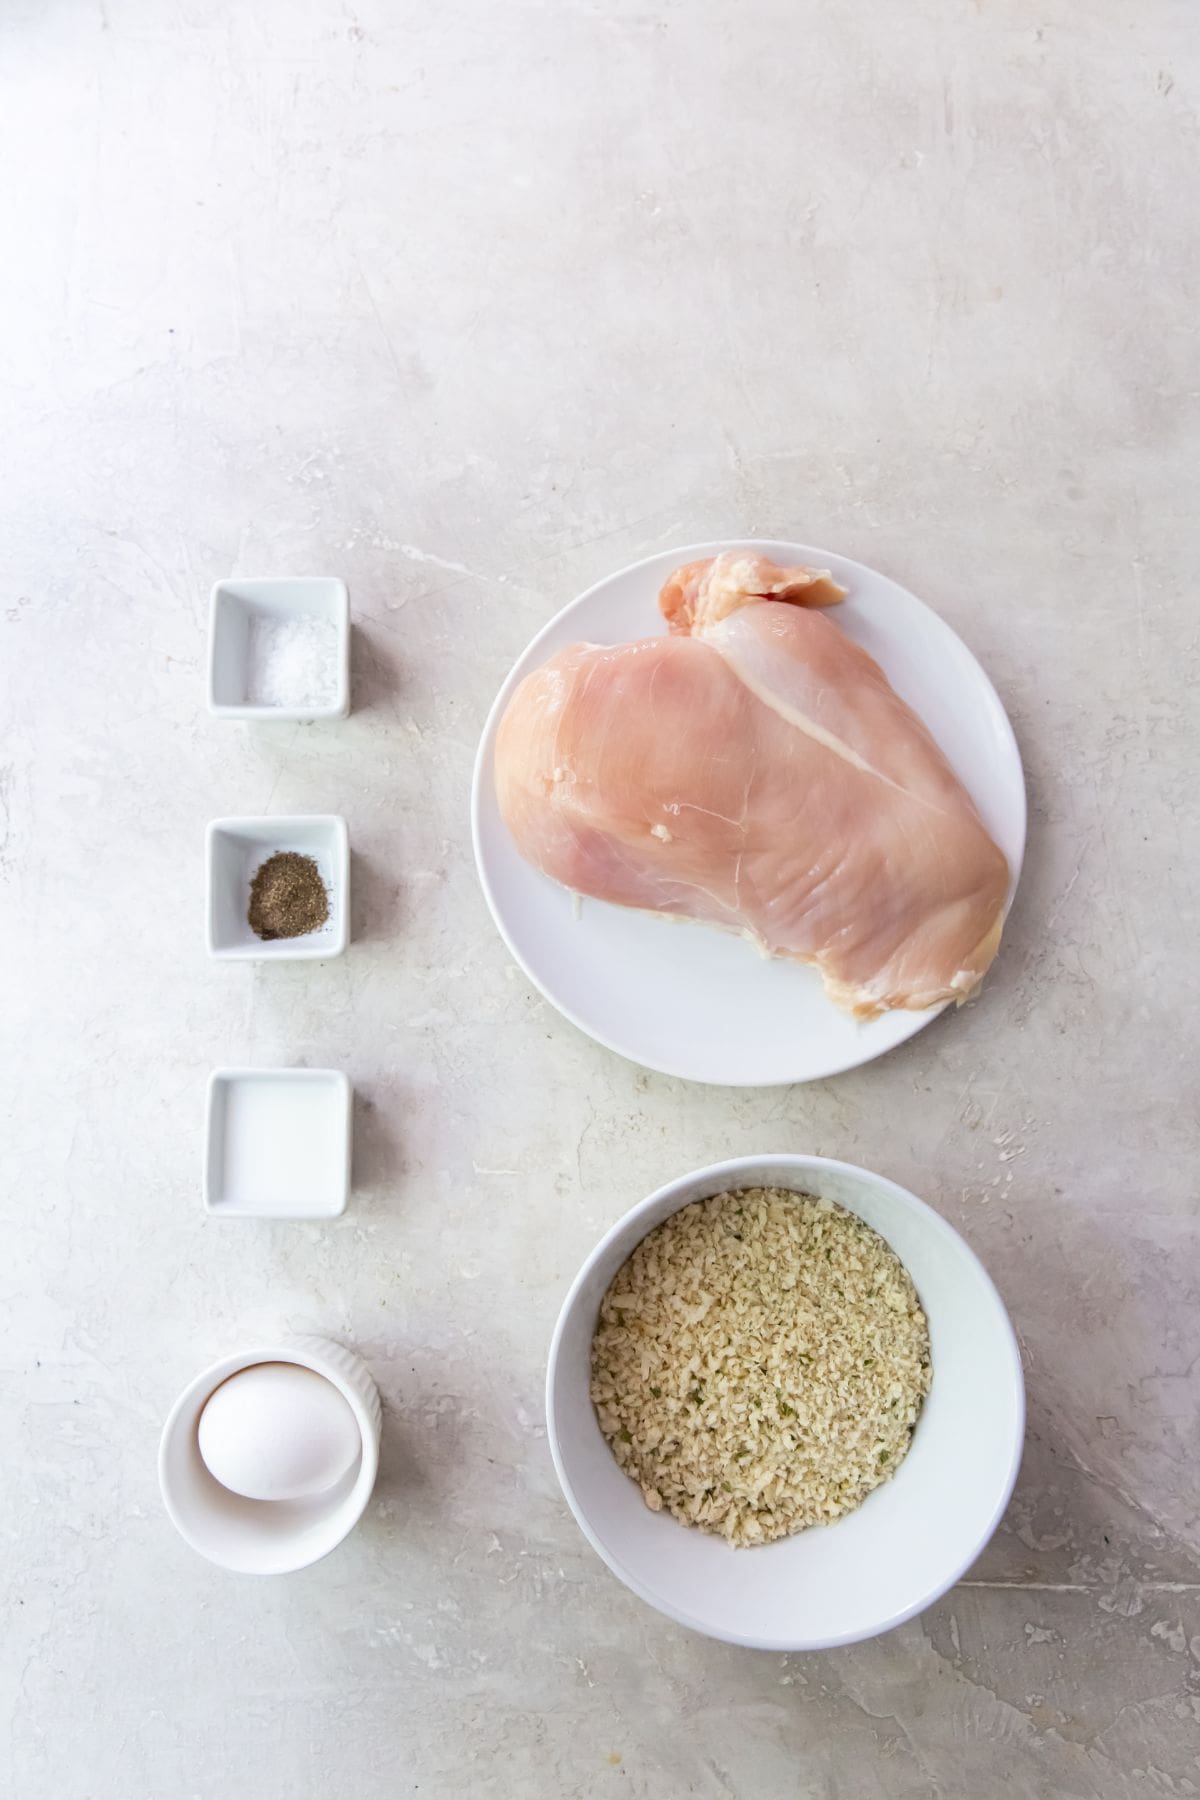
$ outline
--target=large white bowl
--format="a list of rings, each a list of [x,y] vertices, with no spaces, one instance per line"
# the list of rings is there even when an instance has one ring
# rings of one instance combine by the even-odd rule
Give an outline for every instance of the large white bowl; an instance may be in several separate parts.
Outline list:
[[[982,1265],[960,1236],[924,1202],[878,1174],[823,1157],[781,1154],[736,1159],[691,1173],[661,1188],[627,1213],[592,1252],[566,1297],[551,1344],[547,1382],[548,1437],[560,1483],[581,1529],[612,1571],[641,1598],[686,1627],[732,1643],[777,1651],[813,1650],[847,1644],[882,1633],[922,1611],[960,1578],[987,1544],[1009,1500],[1020,1462],[1024,1425],[1024,1389],[1017,1342],[1002,1301]],[[590,1347],[600,1302],[615,1273],[644,1236],[679,1207],[723,1191],[761,1185],[778,1186],[831,1199],[857,1214],[885,1238],[909,1270],[929,1320],[933,1376],[909,1452],[893,1477],[844,1518],[765,1546],[738,1549],[645,1506],[638,1487],[619,1467],[602,1436],[589,1395]]]

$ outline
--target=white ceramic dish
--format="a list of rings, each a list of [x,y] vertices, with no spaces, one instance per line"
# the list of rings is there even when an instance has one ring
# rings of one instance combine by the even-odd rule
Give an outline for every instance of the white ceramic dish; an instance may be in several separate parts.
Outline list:
[[[247,720],[308,721],[345,717],[350,707],[349,650],[349,596],[345,582],[335,577],[267,577],[218,581],[211,595],[208,670],[208,705],[214,716]],[[251,677],[251,633],[255,622],[300,618],[308,616],[330,621],[336,634],[330,685],[332,697],[324,704],[271,705],[254,703],[248,699]]]
[[[929,1606],[965,1573],[989,1540],[1009,1500],[1020,1462],[1024,1424],[1024,1390],[1018,1347],[1002,1301],[975,1254],[937,1213],[893,1182],[850,1165],[817,1157],[781,1154],[738,1159],[695,1172],[658,1190],[619,1221],[589,1256],[564,1303],[552,1341],[547,1378],[548,1439],[563,1492],[583,1532],[612,1571],[640,1598],[686,1627],[735,1644],[779,1651],[815,1650],[851,1643],[887,1631]],[[739,1550],[646,1507],[636,1484],[622,1472],[602,1437],[589,1396],[590,1346],[600,1302],[612,1278],[641,1238],[677,1208],[720,1191],[765,1184],[814,1193],[854,1210],[886,1239],[908,1267],[929,1320],[933,1378],[909,1451],[894,1477],[843,1519],[764,1546]]]
[[[344,1072],[319,1069],[231,1069],[213,1071],[208,1084],[203,1187],[205,1210],[215,1216],[319,1219],[338,1216],[345,1210],[350,1188],[352,1145],[352,1087]]]
[[[220,819],[209,823],[206,844],[207,892],[206,918],[208,951],[217,959],[272,960],[323,960],[343,954],[349,939],[349,843],[346,822],[338,815],[297,815]],[[329,917],[320,929],[296,938],[264,940],[255,935],[247,919],[250,889],[255,872],[272,854],[282,851],[299,852],[315,860],[329,897]]]
[[[611,644],[665,633],[656,598],[665,576],[681,563],[736,545],[724,542],[689,546],[655,556],[606,578],[566,607],[530,643],[500,690],[483,732],[473,777],[472,824],[477,865],[487,903],[510,952],[531,981],[561,1013],[594,1039],[648,1069],[706,1083],[759,1086],[824,1078],[872,1059],[910,1038],[938,1012],[894,1011],[862,1025],[831,1005],[816,970],[761,957],[736,936],[572,895],[523,861],[498,811],[493,782],[494,742],[500,718],[519,680],[561,648],[580,640]],[[923,718],[976,802],[985,823],[1010,862],[1010,904],[1025,852],[1026,804],[1020,755],[1004,708],[979,664],[948,626],[924,604],[884,576],[844,557],[784,541],[744,541],[779,561],[829,567],[851,594],[830,616],[880,662],[896,690]]]
[[[376,1387],[362,1360],[341,1345],[318,1337],[303,1337],[227,1356],[200,1374],[183,1392],[168,1415],[159,1445],[159,1483],[168,1515],[186,1541],[210,1561],[235,1572],[251,1574],[283,1574],[311,1565],[337,1546],[361,1517],[377,1478],[382,1409]],[[230,1375],[256,1364],[288,1361],[312,1370],[332,1382],[350,1405],[361,1432],[361,1453],[343,1480],[329,1492],[310,1500],[269,1502],[245,1499],[229,1491],[214,1479],[199,1456],[198,1422],[208,1398]]]

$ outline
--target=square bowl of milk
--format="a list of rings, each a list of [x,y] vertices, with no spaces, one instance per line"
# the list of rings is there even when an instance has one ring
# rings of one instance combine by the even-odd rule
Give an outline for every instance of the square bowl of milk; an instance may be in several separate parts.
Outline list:
[[[352,1086],[345,1074],[334,1070],[294,1068],[290,1069],[217,1069],[208,1083],[203,1186],[205,1212],[213,1216],[312,1219],[335,1217],[345,1210],[350,1189]]]
[[[302,576],[221,580],[213,589],[210,606],[208,674],[208,706],[216,717],[256,720],[307,721],[346,717],[350,707],[349,654],[349,600],[346,582],[334,577]]]

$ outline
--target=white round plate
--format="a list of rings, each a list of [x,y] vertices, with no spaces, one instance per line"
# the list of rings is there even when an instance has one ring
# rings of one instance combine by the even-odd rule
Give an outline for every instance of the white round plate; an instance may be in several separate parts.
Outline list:
[[[525,974],[562,1014],[600,1043],[643,1066],[668,1075],[713,1084],[761,1086],[821,1079],[871,1060],[910,1038],[942,1010],[894,1011],[860,1024],[830,1003],[815,969],[779,959],[764,959],[743,939],[708,926],[667,919],[572,894],[523,861],[499,813],[492,774],[497,725],[516,686],[527,673],[573,642],[611,644],[666,634],[656,599],[663,580],[679,564],[731,548],[752,548],[779,562],[828,568],[850,594],[829,616],[880,663],[897,692],[923,719],[972,796],[989,831],[1010,862],[1010,905],[1023,859],[1027,818],[1023,772],[1012,728],[990,681],[956,634],[922,602],[883,575],[844,557],[794,543],[742,539],[688,546],[653,556],[603,579],[562,610],[531,642],[503,684],[484,728],[475,767],[472,797],[473,840],[482,888],[500,933]]]

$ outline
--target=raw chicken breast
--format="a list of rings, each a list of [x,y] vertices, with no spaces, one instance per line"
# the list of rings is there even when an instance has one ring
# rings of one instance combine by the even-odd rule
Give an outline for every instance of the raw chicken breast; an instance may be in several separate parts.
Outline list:
[[[675,571],[659,596],[672,635],[609,647],[581,644],[562,651],[520,683],[500,723],[494,768],[500,809],[523,856],[549,876],[586,896],[741,931],[764,952],[814,964],[834,1002],[864,1019],[896,1007],[918,1009],[972,994],[997,951],[1008,879],[1007,863],[924,724],[894,693],[880,667],[820,610],[844,597],[827,572],[780,568],[759,556],[735,551]]]

